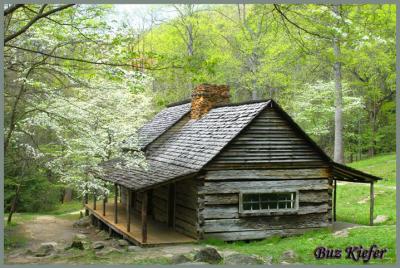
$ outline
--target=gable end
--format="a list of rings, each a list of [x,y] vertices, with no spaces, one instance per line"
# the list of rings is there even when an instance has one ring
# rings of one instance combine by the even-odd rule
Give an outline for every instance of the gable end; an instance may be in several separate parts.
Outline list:
[[[264,108],[252,122],[234,139],[207,165],[206,169],[218,169],[229,168],[242,169],[258,167],[272,168],[285,167],[293,167],[326,166],[331,160],[318,146],[275,102],[271,101],[270,105]]]

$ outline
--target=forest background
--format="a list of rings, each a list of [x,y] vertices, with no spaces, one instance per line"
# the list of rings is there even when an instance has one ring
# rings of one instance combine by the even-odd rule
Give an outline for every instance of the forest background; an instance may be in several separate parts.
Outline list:
[[[121,150],[129,139],[130,148],[137,148],[136,130],[147,120],[168,104],[190,98],[191,90],[200,83],[226,84],[230,86],[232,102],[274,98],[315,141],[336,161],[346,163],[395,151],[395,28],[396,16],[395,5],[285,5],[263,4],[217,5],[154,5],[142,11],[126,13],[136,17],[134,22],[120,13],[122,5],[43,5],[20,4],[4,6],[4,66],[5,82],[4,89],[5,207],[6,212],[45,211],[89,191],[103,191],[107,189],[87,173],[87,169],[107,159],[120,156],[135,160],[132,164],[145,165],[145,158],[133,149],[128,155]]]

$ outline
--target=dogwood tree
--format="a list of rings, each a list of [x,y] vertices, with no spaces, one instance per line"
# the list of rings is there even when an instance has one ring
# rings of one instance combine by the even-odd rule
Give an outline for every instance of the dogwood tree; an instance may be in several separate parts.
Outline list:
[[[131,60],[135,55],[121,59],[121,47],[134,44],[135,40],[129,39],[127,35],[113,31],[107,21],[112,7],[105,5],[80,5],[68,6],[27,4],[14,6],[5,13],[5,33],[6,39],[4,52],[5,78],[5,115],[4,148],[6,161],[5,166],[6,210],[10,212],[9,222],[16,207],[25,208],[27,204],[26,197],[38,181],[48,182],[48,186],[40,185],[40,193],[55,190],[54,186],[60,194],[65,194],[74,188],[80,193],[96,191],[100,195],[108,192],[105,185],[91,176],[88,170],[98,168],[98,164],[105,160],[115,157],[123,158],[126,165],[143,165],[145,159],[137,150],[135,135],[136,130],[142,123],[149,110],[148,84],[151,79],[142,72],[135,72]],[[122,141],[133,150],[123,152],[120,147]],[[56,204],[55,193],[49,203]],[[123,45],[121,40],[127,40]]]
[[[89,170],[95,170],[97,174],[102,171],[99,163],[114,158],[119,158],[123,164],[129,167],[136,166],[145,167],[145,160],[138,146],[138,141],[136,133],[150,111],[149,107],[151,100],[147,93],[147,87],[151,79],[143,73],[122,70],[124,69],[108,69],[124,78],[116,81],[97,77],[89,80],[71,80],[68,90],[58,90],[42,82],[28,79],[21,81],[31,88],[41,91],[40,97],[30,99],[30,106],[36,110],[23,120],[20,120],[13,136],[13,143],[18,144],[33,158],[58,177],[60,181],[77,189],[79,193],[95,192],[100,195],[109,194],[105,183],[96,179]],[[27,139],[27,136],[38,137],[45,130],[51,141],[43,144],[35,144],[32,139]],[[124,151],[123,148],[130,148]]]

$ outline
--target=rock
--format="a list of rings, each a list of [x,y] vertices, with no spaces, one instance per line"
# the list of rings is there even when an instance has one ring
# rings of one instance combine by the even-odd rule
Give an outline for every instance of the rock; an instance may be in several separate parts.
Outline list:
[[[388,220],[388,216],[384,215],[378,215],[373,221],[373,223],[382,223]]]
[[[174,264],[178,264],[191,262],[192,260],[186,256],[182,254],[178,254],[180,255],[174,255],[171,259],[171,263]]]
[[[96,250],[97,250],[101,249],[105,247],[105,242],[101,241],[96,241],[92,243],[92,248]]]
[[[237,251],[229,250],[222,250],[224,251],[220,251],[220,255],[223,256],[221,257],[225,259],[226,257],[233,254],[237,254],[238,253]]]
[[[295,262],[295,261],[297,258],[297,254],[292,250],[287,250],[283,252],[280,259],[281,259],[283,265],[283,262],[291,263]]]
[[[37,251],[33,253],[36,257],[42,257],[47,256],[55,252],[56,250],[57,243],[55,242],[48,242],[46,243],[42,243]]]
[[[88,237],[86,235],[82,234],[75,234],[74,239],[75,240],[84,240]]]
[[[34,253],[35,252],[31,249],[29,248],[23,253],[26,255],[33,255]]]
[[[343,229],[343,230],[336,231],[334,234],[333,232],[333,236],[336,237],[348,237],[348,233],[349,234],[347,229]]]
[[[91,219],[87,216],[84,217],[80,219],[75,222],[74,222],[73,226],[74,228],[81,227],[89,227],[91,224]]]
[[[73,248],[81,250],[84,250],[84,246],[82,241],[80,240],[73,240],[70,246],[65,249],[68,250]]]
[[[222,259],[221,255],[218,252],[215,248],[210,247],[206,247],[201,249],[195,254],[194,259],[197,262],[206,262],[211,264],[215,264],[220,262]]]
[[[249,255],[237,253],[235,254],[231,254],[225,258],[224,263],[224,264],[231,265],[241,265],[239,264],[251,265],[264,264],[264,262],[261,258],[256,255]]]
[[[104,248],[96,252],[96,255],[99,256],[103,256],[109,254],[113,252],[122,252],[124,251],[111,247],[107,247],[105,248]]]
[[[272,258],[273,260],[272,256],[262,256],[261,259],[262,259],[264,264],[269,265],[273,264],[272,263]]]
[[[119,246],[122,247],[129,246],[129,242],[123,239],[120,239],[117,241]]]
[[[128,246],[127,250],[130,252],[134,252],[142,250],[142,248],[138,246]]]
[[[103,230],[100,230],[96,232],[96,235],[103,236],[108,236],[108,233]]]

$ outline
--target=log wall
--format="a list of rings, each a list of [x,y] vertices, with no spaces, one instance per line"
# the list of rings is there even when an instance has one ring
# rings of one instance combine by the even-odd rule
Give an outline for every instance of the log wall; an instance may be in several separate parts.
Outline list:
[[[168,197],[169,189],[168,185],[164,185],[154,189],[153,192],[152,200],[148,200],[153,207],[153,218],[158,221],[167,224],[168,220]]]
[[[196,179],[188,179],[176,182],[175,218],[175,230],[194,238],[198,238],[198,217],[197,202],[198,188]]]
[[[179,181],[175,183],[175,214],[173,228],[177,231],[194,238],[198,238],[198,223],[197,192],[198,192],[196,179],[189,179],[185,180]],[[152,197],[148,201],[152,208],[152,215],[147,215],[155,220],[168,225],[169,185],[163,185],[152,189]],[[134,217],[140,217],[141,211],[142,193],[138,192],[132,195],[133,201],[133,209],[132,209]],[[122,191],[123,197],[127,194],[126,190]],[[125,196],[121,199],[124,200]]]
[[[287,235],[303,232],[310,229],[330,226],[331,197],[330,193],[329,174],[328,170],[320,168],[316,169],[300,169],[265,170],[233,170],[209,171],[203,181],[203,185],[199,187],[199,196],[198,200],[199,212],[199,232],[202,238],[208,238],[212,237],[225,240],[236,240],[259,239],[274,235]],[[257,192],[261,190],[290,191],[298,191],[299,205],[298,209],[295,213],[289,212],[279,212],[268,215],[263,214],[247,216],[239,214],[239,192],[244,191],[253,191]]]
[[[268,107],[259,115],[253,121],[250,125],[246,127],[242,133],[237,137],[208,165],[208,169],[216,169],[249,168],[255,167],[260,168],[274,168],[285,167],[296,168],[294,167],[326,166],[325,162],[321,156],[296,129],[283,118],[274,108]]]

